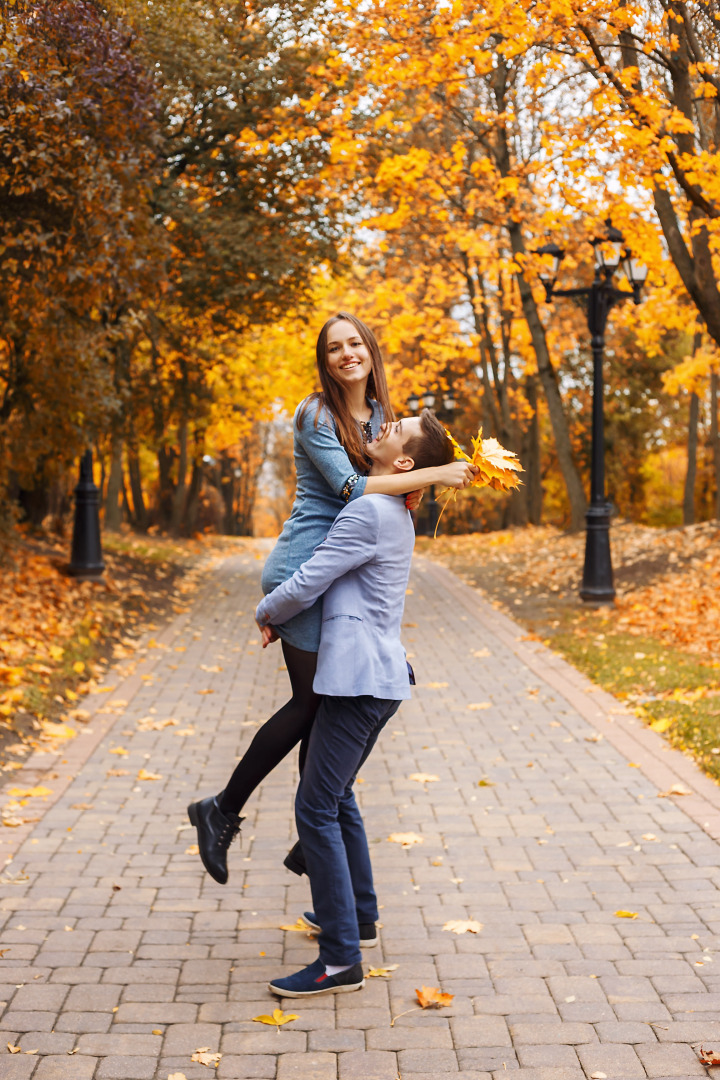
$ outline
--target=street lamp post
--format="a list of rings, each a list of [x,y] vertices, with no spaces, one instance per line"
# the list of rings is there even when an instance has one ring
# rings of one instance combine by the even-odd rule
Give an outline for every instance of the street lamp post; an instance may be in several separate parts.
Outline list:
[[[408,408],[414,415],[420,411],[420,407],[434,410],[439,420],[444,423],[449,423],[456,408],[456,402],[453,390],[449,389],[437,395],[433,390],[426,391],[420,396],[414,393],[409,396],[407,403]],[[434,483],[429,490],[427,535],[434,536],[438,523],[440,511],[436,496]]]
[[[563,289],[555,289],[559,266],[566,252],[553,243],[545,244],[537,253],[545,258],[545,271],[540,274],[548,303],[555,297],[586,297],[587,324],[590,332],[593,361],[592,445],[591,452],[591,498],[586,514],[586,539],[584,569],[580,596],[584,601],[597,604],[611,604],[615,598],[609,534],[611,508],[605,496],[603,361],[607,320],[612,307],[630,298],[637,306],[641,301],[641,292],[648,270],[625,248],[623,235],[607,221],[607,235],[591,240],[595,253],[595,271],[591,286]],[[620,290],[613,285],[612,278],[621,262],[632,291]]]

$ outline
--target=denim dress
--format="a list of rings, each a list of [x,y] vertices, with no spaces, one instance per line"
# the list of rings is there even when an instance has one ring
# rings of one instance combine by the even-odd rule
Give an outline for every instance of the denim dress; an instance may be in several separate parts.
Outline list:
[[[265,594],[290,578],[324,540],[337,515],[346,503],[363,496],[368,478],[361,474],[353,485],[351,479],[358,474],[338,438],[334,416],[316,401],[311,401],[304,414],[302,426],[298,426],[298,417],[304,403],[299,404],[293,420],[295,462],[297,482],[296,495],[291,514],[264,566],[261,585]],[[318,652],[322,620],[322,598],[309,608],[276,628],[282,639],[300,650]],[[374,400],[369,402],[373,411],[369,422],[372,439],[376,438],[383,420],[381,406]],[[314,421],[320,409],[317,428]]]

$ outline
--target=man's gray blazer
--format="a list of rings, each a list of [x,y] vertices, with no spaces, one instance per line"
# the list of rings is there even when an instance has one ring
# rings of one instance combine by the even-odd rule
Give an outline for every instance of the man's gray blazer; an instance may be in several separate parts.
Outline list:
[[[400,631],[414,540],[414,527],[403,497],[369,494],[346,505],[334,522],[326,539],[294,575],[263,598],[256,610],[258,623],[280,625],[324,595],[322,629],[314,687],[315,693],[334,696],[371,696],[392,701],[410,698],[409,675]]]

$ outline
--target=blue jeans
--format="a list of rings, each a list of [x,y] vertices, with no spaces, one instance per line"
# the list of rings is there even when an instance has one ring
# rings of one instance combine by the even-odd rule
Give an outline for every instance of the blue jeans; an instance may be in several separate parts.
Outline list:
[[[366,834],[352,788],[357,772],[370,753],[382,728],[398,709],[400,702],[367,696],[351,697],[326,697],[322,699],[312,727],[306,759],[296,797],[296,823],[307,866],[315,915],[323,931],[319,939],[320,959],[328,965],[350,965],[360,961],[359,923],[373,923],[379,918]]]

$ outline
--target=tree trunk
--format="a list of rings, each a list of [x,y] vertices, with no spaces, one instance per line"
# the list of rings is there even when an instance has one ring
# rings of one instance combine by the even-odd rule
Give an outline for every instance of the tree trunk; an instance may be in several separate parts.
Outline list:
[[[123,441],[119,426],[115,423],[111,438],[111,459],[106,492],[104,525],[107,530],[116,531],[120,528],[122,517],[121,504],[120,502],[123,484],[122,456],[123,446]]]
[[[525,394],[529,405],[534,412],[527,431],[527,459],[525,480],[528,509],[528,520],[535,525],[540,525],[542,514],[542,491],[540,449],[540,429],[538,411],[538,402],[537,379],[535,375],[527,375],[525,386]]]
[[[573,456],[568,423],[564,410],[556,374],[552,366],[545,333],[530,286],[521,271],[516,276],[520,293],[524,316],[527,323],[537,361],[539,375],[548,408],[559,463],[565,485],[570,506],[570,531],[581,531],[585,524],[586,496]],[[520,223],[510,220],[507,225],[514,255],[525,255],[525,248]]]
[[[697,394],[693,392],[690,397],[689,421],[688,430],[688,459],[684,490],[683,505],[683,525],[695,524],[695,488],[697,468],[698,427],[699,409],[699,399]]]
[[[712,449],[715,489],[715,496],[714,517],[720,520],[720,441],[718,429],[718,385],[719,379],[718,374],[714,369],[711,373],[710,386],[710,436]]]
[[[133,432],[127,446],[127,459],[131,493],[132,497],[134,524],[135,528],[142,532],[146,532],[148,527],[148,516],[143,494],[142,481],[137,444]]]
[[[178,430],[179,451],[177,484],[172,499],[171,522],[171,528],[174,534],[179,533],[185,510],[187,489],[188,447],[188,422],[184,416]]]
[[[190,537],[196,530],[199,505],[199,498],[202,485],[203,476],[202,463],[201,459],[197,459],[193,462],[193,466],[186,504],[186,509],[183,520],[183,533]]]

